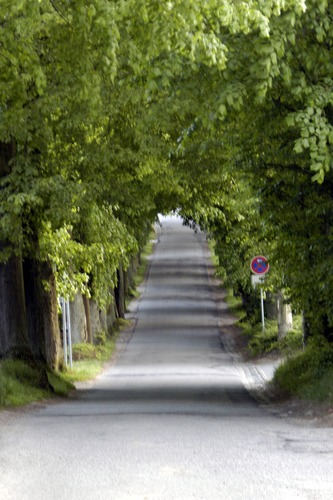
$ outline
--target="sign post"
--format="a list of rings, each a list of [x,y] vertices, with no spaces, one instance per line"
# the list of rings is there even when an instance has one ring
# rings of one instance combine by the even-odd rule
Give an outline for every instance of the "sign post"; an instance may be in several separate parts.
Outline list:
[[[65,366],[68,367],[68,362],[71,369],[73,365],[72,360],[72,343],[71,326],[70,317],[69,300],[65,300],[64,298],[60,298],[60,303],[62,311],[62,316],[63,338],[63,344],[64,358]]]
[[[265,275],[269,269],[269,265],[268,260],[265,256],[258,255],[252,259],[250,264],[251,270],[253,274],[251,278],[252,278],[252,282],[253,286],[264,281]],[[262,324],[262,329],[264,333],[265,328],[264,305],[264,300],[262,287],[260,287],[261,314]]]

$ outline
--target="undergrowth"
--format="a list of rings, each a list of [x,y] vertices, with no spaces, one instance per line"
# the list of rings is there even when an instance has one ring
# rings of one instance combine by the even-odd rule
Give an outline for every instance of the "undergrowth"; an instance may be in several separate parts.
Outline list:
[[[261,322],[259,323],[255,320],[247,317],[240,297],[235,297],[230,289],[226,299],[230,311],[238,320],[236,324],[242,329],[244,335],[247,339],[248,350],[248,354],[253,357],[272,353],[288,355],[303,348],[303,339],[301,325],[301,316],[297,315],[293,316],[293,329],[288,332],[284,338],[278,339],[278,328],[277,321],[265,319],[264,330]]]
[[[101,373],[106,362],[110,360],[115,350],[117,335],[115,334],[110,337],[102,333],[98,336],[96,344],[87,344],[85,343],[73,345],[73,366],[71,369],[67,367],[60,371],[46,371],[41,369],[37,366],[32,366],[22,361],[8,359],[0,362],[0,407],[20,406],[47,398],[57,396],[67,396],[71,390],[75,388],[74,383],[81,381],[91,380]],[[118,329],[128,325],[129,321],[121,319],[118,323]]]
[[[154,246],[154,238],[157,236],[153,230],[150,235],[150,238],[144,247],[140,257],[140,264],[134,277],[134,282],[136,287],[140,286],[144,280],[146,275],[149,264],[149,258],[152,254]],[[135,296],[137,293],[135,291]]]
[[[303,338],[301,329],[295,324],[295,327],[286,334],[286,336],[281,339],[278,338],[278,329],[277,322],[273,320],[266,320],[264,331],[261,324],[252,324],[248,322],[242,325],[244,332],[248,337],[248,345],[250,354],[256,356],[264,354],[275,353],[285,355],[289,355],[294,352],[302,349],[303,345]],[[298,318],[295,318],[294,323],[299,323]]]
[[[279,389],[283,391],[286,395],[297,396],[306,399],[318,401],[326,401],[333,402],[333,347],[327,343],[322,343],[319,345],[313,342],[309,344],[304,351],[294,356],[287,359],[282,365],[277,368],[274,378],[274,382]]]
[[[61,375],[51,372],[46,372],[47,379],[45,381],[45,371],[37,366],[32,366],[23,361],[8,359],[0,362],[0,407],[17,406],[21,406],[29,403],[33,401],[38,401],[50,397],[55,394],[60,395],[66,395],[74,386],[68,381],[62,380]]]
[[[230,309],[238,318],[237,325],[242,328],[243,332],[247,339],[248,351],[251,356],[263,356],[273,353],[285,357],[285,361],[276,369],[273,382],[279,394],[284,397],[296,397],[315,402],[333,403],[333,346],[324,340],[314,340],[304,349],[300,314],[293,316],[293,329],[282,339],[278,340],[278,328],[277,321],[265,320],[265,328],[263,332],[261,323],[252,323],[246,316],[239,298],[233,296],[230,291],[227,300]]]
[[[73,347],[73,365],[72,370],[68,368],[61,373],[61,377],[66,381],[72,383],[80,381],[83,381],[95,378],[102,370],[104,365],[111,357],[115,349],[116,341],[116,335],[111,338],[107,339],[104,343],[95,345],[83,343],[81,344],[75,344]]]

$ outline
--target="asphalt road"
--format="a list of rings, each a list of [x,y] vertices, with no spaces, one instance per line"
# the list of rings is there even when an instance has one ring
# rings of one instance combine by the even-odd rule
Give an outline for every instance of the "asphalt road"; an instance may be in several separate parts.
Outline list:
[[[137,323],[133,335],[116,362],[94,383],[79,390],[78,396],[69,401],[41,405],[13,414],[0,416],[0,500],[55,500],[136,499],[140,500],[175,499],[333,499],[333,429],[318,428],[272,415],[254,401],[246,391],[232,358],[222,350],[219,338],[217,310],[207,272],[207,254],[203,235],[182,226],[180,220],[164,219],[156,250],[151,262],[150,273],[137,312]]]

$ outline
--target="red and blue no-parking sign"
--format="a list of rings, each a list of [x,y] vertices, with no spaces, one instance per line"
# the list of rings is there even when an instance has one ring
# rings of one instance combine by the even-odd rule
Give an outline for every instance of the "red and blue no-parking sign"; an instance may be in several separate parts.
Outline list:
[[[265,256],[258,255],[251,260],[251,269],[254,274],[262,275],[268,272],[269,268],[268,260]]]

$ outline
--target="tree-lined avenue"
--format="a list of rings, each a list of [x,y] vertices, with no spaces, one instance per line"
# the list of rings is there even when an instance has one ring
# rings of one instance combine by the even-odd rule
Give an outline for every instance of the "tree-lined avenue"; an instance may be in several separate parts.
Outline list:
[[[318,428],[272,415],[254,401],[246,391],[239,377],[237,366],[222,348],[219,337],[217,309],[207,271],[209,263],[204,234],[183,226],[179,218],[163,218],[158,242],[151,262],[149,275],[135,316],[137,321],[133,334],[116,361],[95,382],[79,389],[75,397],[65,401],[34,406],[14,415],[2,413],[0,432],[0,496],[2,500],[35,500],[40,498],[73,500],[122,499],[144,500],[171,499],[330,499],[333,489],[331,469],[333,454],[333,429]]]

